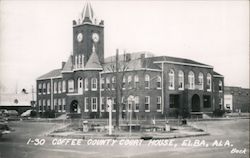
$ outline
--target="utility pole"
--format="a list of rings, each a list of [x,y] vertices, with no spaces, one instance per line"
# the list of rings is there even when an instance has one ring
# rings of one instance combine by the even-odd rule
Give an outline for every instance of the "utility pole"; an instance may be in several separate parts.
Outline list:
[[[116,127],[119,128],[119,120],[120,110],[119,105],[120,107],[119,101],[120,103],[119,92],[119,85],[118,80],[119,82],[118,78],[119,76],[118,72],[119,74],[119,66],[118,64],[119,60],[118,62],[119,58],[119,51],[120,50],[116,49],[116,73],[115,71],[116,79]]]

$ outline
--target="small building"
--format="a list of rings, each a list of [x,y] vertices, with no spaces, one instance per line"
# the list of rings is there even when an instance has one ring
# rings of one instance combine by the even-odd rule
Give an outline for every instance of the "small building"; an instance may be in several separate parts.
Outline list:
[[[224,106],[225,110],[229,111],[230,112],[250,112],[250,98],[249,93],[250,95],[250,89],[238,87],[226,86],[224,88]]]

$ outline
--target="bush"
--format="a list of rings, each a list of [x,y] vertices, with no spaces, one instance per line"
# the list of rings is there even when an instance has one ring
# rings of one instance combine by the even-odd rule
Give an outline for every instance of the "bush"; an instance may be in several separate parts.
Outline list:
[[[43,117],[48,118],[55,118],[55,111],[53,110],[46,110],[43,115]]]
[[[36,117],[37,116],[37,112],[35,111],[31,111],[30,116],[31,117]]]
[[[217,109],[213,111],[213,116],[217,117],[221,117],[225,114],[225,110]]]

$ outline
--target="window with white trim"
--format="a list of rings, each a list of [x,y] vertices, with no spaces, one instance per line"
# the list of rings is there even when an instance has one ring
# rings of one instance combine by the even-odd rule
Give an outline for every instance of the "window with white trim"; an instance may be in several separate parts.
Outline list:
[[[108,76],[106,79],[106,83],[107,89],[109,89],[110,91],[111,87],[110,82],[110,78]]]
[[[203,90],[204,84],[203,74],[200,72],[198,78],[199,90]]]
[[[132,89],[132,76],[130,74],[128,77],[128,88],[131,89]]]
[[[161,89],[161,85],[162,85],[161,81],[161,77],[159,76],[157,76],[156,85],[157,83],[157,89]]]
[[[64,79],[62,82],[62,91],[63,93],[66,92],[66,81]]]
[[[128,99],[128,108],[127,106],[128,112],[131,112],[132,110],[132,103],[133,105],[132,100]]]
[[[51,110],[50,103],[50,99],[48,99],[47,102],[47,110]]]
[[[97,97],[92,97],[91,100],[91,111],[93,112],[97,112]]]
[[[74,92],[74,80],[70,79],[72,80],[68,80],[68,92]]]
[[[113,103],[112,108],[112,112],[116,112],[116,101],[114,97],[112,99],[112,105]]]
[[[84,99],[84,112],[88,112],[89,110],[89,99],[90,98],[86,97]]]
[[[39,112],[42,110],[41,100],[38,100]]]
[[[58,111],[61,112],[62,108],[61,99],[58,99]]]
[[[135,106],[134,110],[135,112],[139,112],[139,96],[135,96]]]
[[[51,89],[50,84],[48,81],[47,86],[47,94],[50,94]]]
[[[41,94],[42,92],[42,84],[40,82],[38,85],[38,94]]]
[[[57,99],[54,99],[54,110],[57,111],[58,111]]]
[[[65,112],[66,106],[65,108],[66,104],[65,98],[63,98],[62,101],[62,112]]]
[[[145,88],[148,89],[150,88],[150,77],[147,73],[145,76],[145,80],[144,78],[145,82]]]
[[[135,88],[138,89],[139,87],[139,79],[138,75],[135,75],[134,78]]]
[[[88,77],[87,79],[86,77],[84,81],[85,91],[88,91],[89,87]]]
[[[46,83],[43,83],[43,94],[46,94]]]
[[[150,112],[150,96],[145,96],[145,112]]]
[[[161,96],[157,96],[157,112],[160,112],[162,110],[161,101]]]
[[[174,76],[174,70],[171,69],[169,72],[168,77],[169,75],[169,88],[170,90],[174,90],[175,87],[174,86],[175,84],[174,79],[175,81]]]
[[[54,84],[54,91],[53,91],[55,95],[57,92],[57,82],[56,81],[52,84]]]
[[[183,71],[180,70],[178,73],[178,89],[180,90],[184,90],[184,75]]]
[[[116,86],[116,79],[114,75],[111,80],[112,82],[112,90],[114,90]]]
[[[125,76],[123,76],[122,85],[122,89],[125,89],[126,84],[126,80]]]
[[[104,90],[105,88],[105,80],[102,76],[100,83],[101,81],[101,90]]]
[[[62,92],[62,88],[61,81],[59,81],[58,84],[58,93],[61,93]]]
[[[222,91],[223,84],[221,80],[219,80],[219,92],[223,92]]]
[[[91,81],[91,89],[92,91],[96,91],[97,89],[97,78],[92,78]]]
[[[47,100],[43,99],[43,113],[46,109],[46,101]]]
[[[211,74],[209,72],[207,75],[207,91],[211,91],[212,89],[212,83],[211,80],[212,82]]]
[[[188,75],[188,83],[189,89],[195,89],[195,76],[193,72],[191,70]]]
[[[105,97],[101,97],[101,104],[100,111],[103,112],[105,111]]]

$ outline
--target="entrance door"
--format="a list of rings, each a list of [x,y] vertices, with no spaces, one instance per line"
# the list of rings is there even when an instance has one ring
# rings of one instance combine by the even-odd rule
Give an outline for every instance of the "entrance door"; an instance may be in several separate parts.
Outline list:
[[[78,101],[77,100],[73,100],[70,105],[70,113],[77,113],[78,111]]]
[[[192,98],[192,106],[191,109],[192,107],[192,112],[200,112],[200,97],[196,94],[194,94]]]

